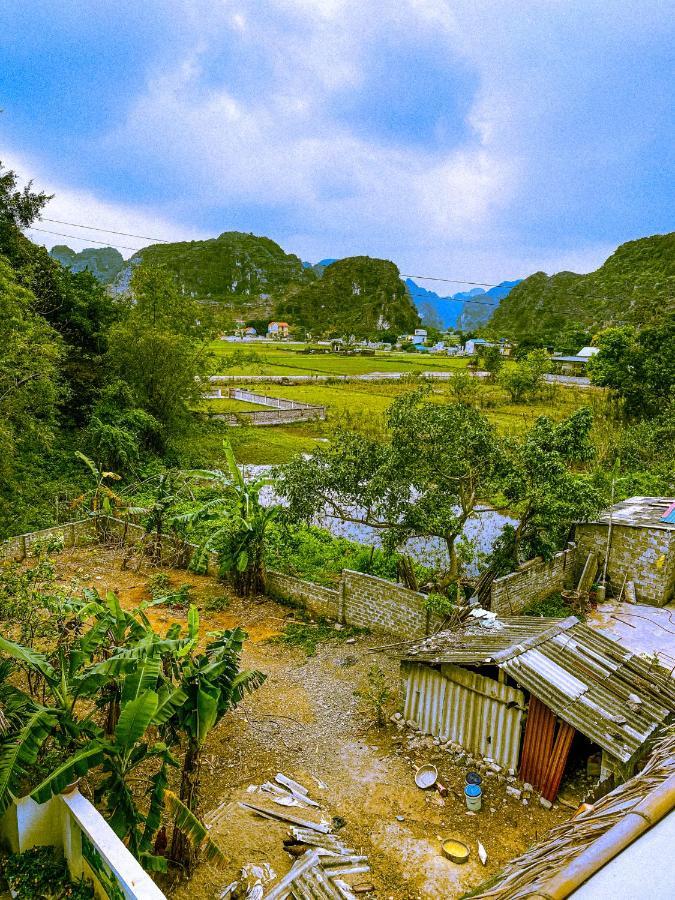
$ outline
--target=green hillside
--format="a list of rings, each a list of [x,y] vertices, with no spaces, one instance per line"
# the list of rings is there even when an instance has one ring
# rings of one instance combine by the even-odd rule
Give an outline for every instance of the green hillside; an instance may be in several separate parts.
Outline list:
[[[631,324],[638,327],[657,322],[665,311],[675,309],[675,232],[664,235],[656,235],[625,243],[596,271],[585,275],[563,272],[550,276],[540,271],[518,284],[500,304],[485,329],[487,333],[522,340],[541,340],[552,343],[563,329],[577,323],[593,331],[610,324]]]
[[[419,315],[406,286],[401,279],[398,268],[390,261],[362,256],[357,256],[339,260],[326,267],[320,280],[289,288],[277,309],[277,314],[292,323],[302,325],[317,335],[353,335],[360,337],[386,332],[405,333],[419,326]]]
[[[117,289],[126,289],[132,266],[137,265],[160,265],[174,273],[183,292],[202,302],[218,302],[245,318],[265,317],[271,315],[276,304],[289,284],[307,282],[316,278],[310,270],[306,270],[297,256],[287,253],[271,239],[238,232],[225,232],[216,238],[200,241],[151,245],[135,255],[117,281]]]
[[[87,269],[103,284],[108,284],[112,283],[125,266],[125,261],[120,251],[112,247],[92,248],[86,248],[78,253],[64,245],[56,245],[49,252],[50,257],[56,260],[76,274]]]

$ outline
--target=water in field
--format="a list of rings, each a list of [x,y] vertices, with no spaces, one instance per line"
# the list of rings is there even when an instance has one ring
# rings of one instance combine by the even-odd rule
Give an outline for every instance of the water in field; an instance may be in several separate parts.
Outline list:
[[[487,505],[480,505],[473,517],[466,524],[464,531],[465,538],[472,542],[476,562],[466,568],[469,575],[477,575],[480,568],[479,561],[482,556],[490,553],[495,541],[506,524],[517,525],[517,520]],[[329,531],[337,537],[342,537],[363,545],[381,547],[381,532],[369,526],[344,521],[324,513],[317,517],[315,524]],[[422,564],[431,568],[442,568],[448,564],[448,553],[444,542],[439,538],[411,538],[405,545],[405,551]],[[243,467],[247,478],[258,478],[270,473],[274,467],[265,465]],[[282,502],[276,494],[273,487],[265,487],[261,493],[261,500],[266,505]]]

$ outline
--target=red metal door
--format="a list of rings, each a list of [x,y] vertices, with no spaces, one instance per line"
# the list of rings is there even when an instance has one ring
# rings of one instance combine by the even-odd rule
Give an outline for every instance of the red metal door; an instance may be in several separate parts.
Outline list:
[[[540,791],[543,797],[551,802],[555,799],[564,771],[575,730],[572,726],[558,719],[553,712],[536,698],[531,695],[521,758],[520,775],[521,780],[531,784]]]

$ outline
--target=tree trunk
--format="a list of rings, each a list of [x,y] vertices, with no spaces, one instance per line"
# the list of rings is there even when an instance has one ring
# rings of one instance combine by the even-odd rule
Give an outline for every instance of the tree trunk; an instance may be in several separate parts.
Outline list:
[[[186,753],[181,776],[180,800],[196,815],[199,799],[198,793],[200,769],[200,749],[196,743],[190,741]],[[173,863],[182,867],[187,876],[191,875],[196,861],[196,853],[186,835],[174,825],[170,856]]]

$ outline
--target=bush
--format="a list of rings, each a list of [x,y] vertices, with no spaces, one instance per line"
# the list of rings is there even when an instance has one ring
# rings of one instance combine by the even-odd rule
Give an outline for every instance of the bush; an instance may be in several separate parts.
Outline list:
[[[4,864],[4,875],[11,889],[20,900],[85,900],[95,897],[92,885],[83,881],[73,882],[70,877],[65,860],[56,855],[53,847],[36,847],[22,853],[9,855]]]

